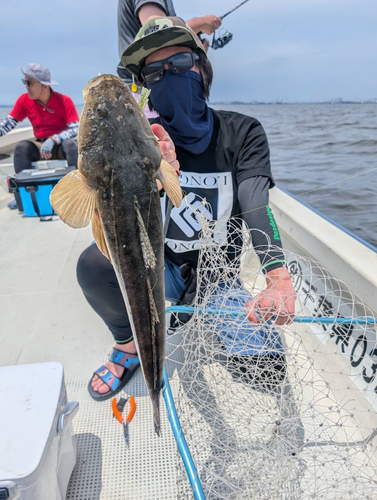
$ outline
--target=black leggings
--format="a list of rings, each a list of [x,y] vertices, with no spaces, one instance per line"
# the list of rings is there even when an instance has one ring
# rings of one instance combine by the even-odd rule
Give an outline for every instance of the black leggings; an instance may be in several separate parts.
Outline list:
[[[25,140],[19,142],[15,148],[14,157],[14,166],[16,174],[26,169],[31,169],[33,168],[31,163],[40,160],[40,150],[34,142]],[[78,148],[76,139],[67,139],[59,145],[55,145],[52,151],[52,159],[66,159],[69,166],[73,166],[77,167]]]
[[[94,243],[85,249],[78,260],[77,269],[77,276],[78,282],[88,302],[97,314],[101,317],[108,327],[113,335],[116,342],[124,345],[133,339],[133,335],[129,321],[123,297],[112,265],[107,258],[106,259]]]
[[[103,320],[111,331],[116,342],[120,344],[126,344],[134,339],[123,297],[112,265],[94,243],[82,252],[77,265],[77,276],[78,282],[88,302],[93,309]],[[248,384],[251,378],[261,391],[272,391],[284,381],[286,376],[286,364],[285,357],[282,353],[260,356],[238,356],[228,355],[229,363],[228,370],[238,376]],[[259,369],[257,373],[249,368],[255,364]]]

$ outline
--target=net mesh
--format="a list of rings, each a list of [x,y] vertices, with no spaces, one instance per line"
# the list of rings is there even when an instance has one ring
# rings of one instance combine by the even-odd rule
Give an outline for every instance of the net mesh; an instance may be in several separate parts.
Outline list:
[[[339,324],[332,320],[329,324],[308,323],[277,326],[270,322],[252,326],[243,313],[248,302],[266,287],[265,279],[258,256],[258,249],[253,249],[247,231],[236,221],[227,225],[201,221],[202,229],[197,290],[194,307],[232,311],[233,315],[215,313],[195,312],[188,323],[175,329],[168,338],[170,360],[176,363],[171,383],[175,393],[174,398],[183,432],[195,463],[206,499],[248,500],[345,499],[377,499],[376,455],[377,363],[376,331],[373,325]],[[286,260],[297,294],[295,316],[328,317],[373,317],[373,313],[348,287],[312,260],[285,251]],[[179,460],[178,475],[179,499],[192,498],[192,491],[183,464]],[[230,249],[239,255],[230,263],[225,256]],[[237,247],[241,230],[243,234],[244,245]],[[178,350],[183,361],[177,365]]]

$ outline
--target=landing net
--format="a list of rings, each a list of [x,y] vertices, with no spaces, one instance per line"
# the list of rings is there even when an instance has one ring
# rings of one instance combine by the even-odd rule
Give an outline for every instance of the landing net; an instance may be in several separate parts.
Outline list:
[[[377,350],[375,325],[339,324],[334,319],[328,324],[314,323],[316,317],[373,317],[373,312],[342,282],[312,260],[285,251],[286,262],[297,292],[296,316],[313,316],[313,322],[279,327],[270,322],[253,327],[244,315],[246,303],[265,288],[265,280],[257,254],[269,249],[253,249],[246,232],[236,221],[225,227],[220,223],[202,223],[202,247],[198,269],[195,307],[233,311],[233,316],[216,313],[195,312],[188,323],[175,329],[168,338],[169,361],[178,366],[171,378],[171,385],[175,387],[174,399],[183,432],[192,455],[206,500],[277,500],[320,499],[329,500],[358,499],[377,500],[377,432],[377,379]],[[178,461],[178,499],[192,499],[193,495],[183,463]],[[231,250],[239,255],[230,263],[226,257],[226,253]],[[243,230],[244,242],[242,248],[235,243]],[[183,359],[179,366],[176,359]]]

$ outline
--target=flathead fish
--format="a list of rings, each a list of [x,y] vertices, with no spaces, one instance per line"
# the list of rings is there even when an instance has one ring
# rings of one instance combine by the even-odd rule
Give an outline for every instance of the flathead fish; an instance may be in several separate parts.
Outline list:
[[[74,228],[84,227],[91,222],[93,235],[100,250],[112,263],[124,298],[136,344],[145,381],[153,404],[154,424],[156,432],[160,434],[159,399],[164,365],[166,328],[165,321],[164,274],[164,247],[162,217],[159,193],[156,182],[158,178],[174,206],[181,206],[182,194],[177,174],[169,164],[163,161],[158,143],[143,112],[136,102],[130,90],[119,78],[112,75],[101,75],[89,81],[83,92],[85,104],[80,121],[78,140],[79,157],[77,170],[70,172],[56,185],[51,195],[52,206],[63,221]]]

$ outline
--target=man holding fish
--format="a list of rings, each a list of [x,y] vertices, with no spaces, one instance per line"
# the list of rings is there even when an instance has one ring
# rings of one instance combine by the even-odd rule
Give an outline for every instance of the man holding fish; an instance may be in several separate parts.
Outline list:
[[[160,124],[150,126],[138,108],[128,87],[113,75],[103,75],[90,81],[84,91],[86,103],[83,111],[79,133],[79,171],[67,175],[53,191],[52,204],[62,219],[73,227],[82,227],[91,221],[96,244],[91,245],[82,253],[77,266],[78,281],[88,302],[104,321],[114,336],[115,346],[108,362],[95,372],[88,386],[89,394],[97,401],[106,400],[121,390],[134,374],[140,362],[154,406],[155,430],[159,432],[158,398],[161,386],[166,331],[164,309],[164,298],[176,303],[185,296],[186,286],[183,269],[194,269],[198,261],[200,228],[191,208],[204,198],[211,205],[212,213],[208,217],[225,220],[241,214],[248,227],[261,230],[250,232],[254,247],[264,248],[266,253],[259,255],[268,286],[247,304],[247,315],[252,325],[276,316],[276,325],[292,323],[294,316],[295,294],[284,260],[279,233],[268,205],[268,191],[274,184],[270,168],[268,143],[263,128],[256,119],[236,113],[211,110],[207,104],[213,74],[206,52],[197,36],[179,17],[152,18],[144,25],[133,42],[123,53],[122,64],[150,90],[150,103],[160,116]],[[164,240],[159,197],[156,179],[174,204]],[[187,202],[182,200],[177,174],[178,170]]]

